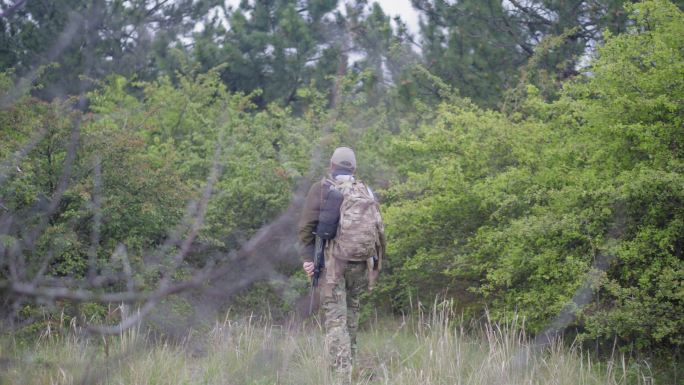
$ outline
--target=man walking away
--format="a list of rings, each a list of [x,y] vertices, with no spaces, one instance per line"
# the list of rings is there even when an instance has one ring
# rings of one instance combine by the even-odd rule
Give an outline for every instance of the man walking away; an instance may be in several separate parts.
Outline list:
[[[351,384],[352,363],[357,351],[356,339],[360,307],[360,294],[372,286],[381,267],[381,263],[384,258],[385,242],[384,229],[378,204],[371,190],[362,182],[355,178],[356,160],[353,150],[347,147],[338,147],[331,156],[329,174],[322,180],[314,184],[308,192],[298,228],[298,233],[304,269],[308,276],[312,276],[314,272],[314,252],[316,237],[315,233],[325,198],[330,189],[338,190],[343,197],[339,212],[339,221],[334,238],[327,240],[324,249],[324,268],[321,281],[321,302],[324,313],[326,334],[325,342],[329,367],[338,383]]]

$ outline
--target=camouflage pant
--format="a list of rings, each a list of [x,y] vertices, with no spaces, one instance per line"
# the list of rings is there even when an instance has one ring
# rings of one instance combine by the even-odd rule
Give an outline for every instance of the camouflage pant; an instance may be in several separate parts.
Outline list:
[[[352,365],[357,349],[356,339],[360,309],[360,295],[368,288],[367,265],[363,264],[347,264],[344,270],[344,274],[337,280],[337,284],[330,290],[321,290],[321,297],[322,306],[325,313],[325,320],[326,336],[325,343],[328,356],[328,363],[337,383],[350,384],[351,380]]]

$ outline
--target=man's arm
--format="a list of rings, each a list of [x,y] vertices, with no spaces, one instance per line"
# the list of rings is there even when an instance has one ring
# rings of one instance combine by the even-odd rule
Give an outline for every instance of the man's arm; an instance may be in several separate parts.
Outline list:
[[[376,201],[377,205],[377,224],[378,239],[375,246],[376,255],[377,259],[374,264],[374,270],[380,270],[382,266],[382,261],[384,260],[385,256],[386,239],[385,238],[384,225],[378,201],[371,189],[368,186],[367,188],[372,198]]]
[[[384,225],[379,211],[378,209],[377,227],[378,237],[375,246],[376,258],[374,258],[373,268],[368,273],[368,289],[373,290],[375,286],[379,276],[380,271],[382,268],[383,261],[385,258],[385,251],[386,243],[384,229]]]
[[[307,195],[303,210],[298,225],[298,234],[300,254],[301,257],[304,262],[313,262],[315,241],[314,231],[318,222],[321,201],[320,197],[321,193],[321,185],[319,181],[318,183],[313,184]]]
[[[378,223],[378,242],[376,245],[376,251],[378,259],[374,267],[375,270],[380,270],[382,266],[382,263],[385,258],[386,242],[384,229],[384,225],[381,217]]]

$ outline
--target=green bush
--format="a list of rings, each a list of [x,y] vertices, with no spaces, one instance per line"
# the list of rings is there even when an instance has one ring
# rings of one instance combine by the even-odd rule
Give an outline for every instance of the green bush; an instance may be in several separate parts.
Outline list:
[[[523,107],[511,117],[473,107],[466,101],[456,100],[441,104],[433,121],[422,124],[419,129],[395,141],[393,159],[400,159],[401,180],[385,194],[391,199],[386,214],[392,275],[381,287],[380,294],[391,296],[400,309],[416,298],[425,301],[447,291],[467,314],[477,314],[487,306],[495,319],[503,319],[514,312],[525,317],[533,333],[562,326],[578,330],[582,336],[645,351],[681,349],[684,336],[682,291],[684,236],[683,120],[684,80],[684,16],[677,7],[665,1],[649,1],[629,6],[634,24],[626,34],[608,36],[592,62],[589,74],[565,84],[558,101],[545,102],[532,86]],[[570,317],[560,325],[556,325],[562,313]]]

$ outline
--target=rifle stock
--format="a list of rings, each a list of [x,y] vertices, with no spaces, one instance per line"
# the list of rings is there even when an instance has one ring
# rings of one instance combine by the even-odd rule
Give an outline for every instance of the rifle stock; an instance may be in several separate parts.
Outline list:
[[[320,275],[325,266],[323,248],[324,250],[324,240],[320,238],[320,236],[316,235],[315,240],[314,268],[311,285],[311,297],[310,301],[309,314],[313,313],[313,305],[315,292],[315,288],[317,287]]]

